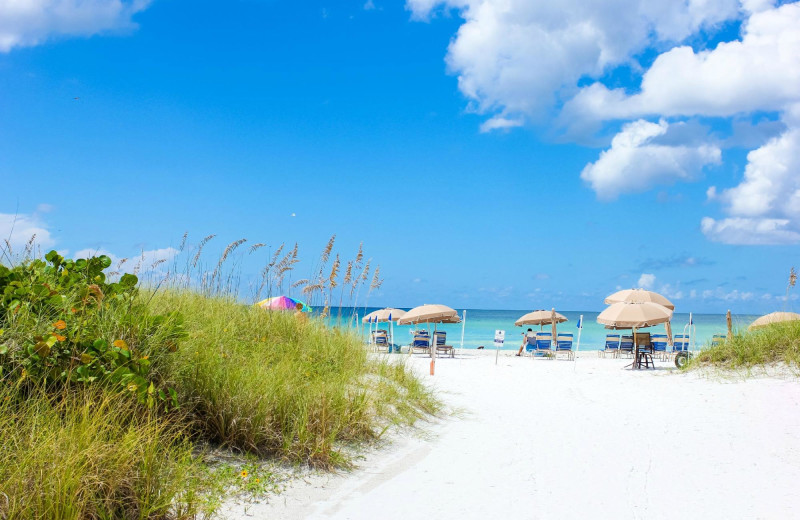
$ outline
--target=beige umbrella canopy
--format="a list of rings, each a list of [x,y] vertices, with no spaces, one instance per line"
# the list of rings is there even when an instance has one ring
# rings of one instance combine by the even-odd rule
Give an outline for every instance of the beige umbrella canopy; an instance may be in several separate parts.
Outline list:
[[[597,322],[606,325],[607,328],[618,329],[627,329],[647,327],[658,324],[664,323],[670,321],[672,316],[672,310],[658,304],[650,302],[634,303],[619,302],[612,304],[597,316]]]
[[[412,309],[406,312],[404,316],[397,320],[397,325],[403,325],[423,323],[460,323],[461,320],[456,310],[444,305],[439,305],[427,304]]]
[[[538,325],[551,324],[553,321],[553,311],[540,310],[536,310],[520,317],[515,323],[516,326],[531,325]],[[556,323],[562,323],[569,320],[561,314],[556,312],[555,314],[556,318]]]
[[[370,313],[362,318],[362,323],[375,322],[389,322],[391,316],[391,321],[397,321],[405,315],[406,311],[393,308],[384,308]]]
[[[634,303],[643,303],[650,302],[658,304],[670,310],[675,310],[674,304],[661,294],[643,289],[628,289],[616,292],[606,298],[603,303],[612,304],[621,302]]]
[[[757,319],[747,328],[750,330],[760,327],[766,326],[775,323],[800,320],[800,314],[791,312],[773,312]]]

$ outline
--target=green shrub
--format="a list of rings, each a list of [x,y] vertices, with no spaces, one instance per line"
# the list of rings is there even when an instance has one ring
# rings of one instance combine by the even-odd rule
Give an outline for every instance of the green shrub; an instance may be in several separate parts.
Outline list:
[[[117,282],[108,282],[103,271],[112,263],[107,256],[85,259],[67,260],[52,250],[43,260],[35,260],[10,268],[0,265],[0,380],[29,381],[49,386],[67,383],[109,382],[137,394],[141,400],[149,400],[151,405],[159,393],[149,375],[151,364],[166,353],[177,348],[178,341],[183,335],[180,315],[168,312],[158,316],[150,313],[146,301],[138,297],[137,277],[126,273]]]

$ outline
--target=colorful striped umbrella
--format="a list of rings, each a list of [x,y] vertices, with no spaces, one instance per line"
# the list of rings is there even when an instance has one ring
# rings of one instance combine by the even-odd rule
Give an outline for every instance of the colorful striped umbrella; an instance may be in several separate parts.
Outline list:
[[[264,309],[273,310],[295,310],[298,303],[302,304],[302,311],[307,312],[311,312],[312,308],[305,303],[299,300],[285,296],[278,296],[276,297],[268,298],[257,303],[254,305]]]

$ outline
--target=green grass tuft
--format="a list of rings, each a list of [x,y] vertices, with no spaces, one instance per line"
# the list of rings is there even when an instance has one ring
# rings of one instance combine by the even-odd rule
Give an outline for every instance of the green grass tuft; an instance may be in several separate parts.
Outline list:
[[[780,363],[796,368],[800,367],[800,321],[775,324],[734,335],[732,339],[723,341],[717,345],[710,346],[696,354],[689,364],[687,368],[697,368],[703,366],[716,366],[726,368],[752,368],[757,366]]]
[[[438,412],[440,404],[424,386],[404,365],[370,357],[356,335],[350,331],[328,328],[319,320],[298,319],[293,313],[273,312],[239,304],[229,299],[204,297],[190,292],[162,292],[151,300],[156,313],[166,309],[179,311],[184,317],[188,338],[182,342],[179,353],[167,359],[160,374],[166,385],[176,389],[185,409],[194,417],[198,435],[216,444],[239,451],[280,457],[286,460],[328,467],[349,462],[337,447],[347,443],[375,439],[389,424],[410,424],[426,414]]]
[[[0,388],[0,436],[3,440],[3,448],[0,452],[0,519],[96,518],[191,518],[199,511],[198,490],[200,482],[194,480],[198,466],[192,455],[192,446],[179,423],[143,413],[140,405],[129,395],[108,392],[97,388],[73,390],[54,396],[37,389],[24,399],[11,387]]]

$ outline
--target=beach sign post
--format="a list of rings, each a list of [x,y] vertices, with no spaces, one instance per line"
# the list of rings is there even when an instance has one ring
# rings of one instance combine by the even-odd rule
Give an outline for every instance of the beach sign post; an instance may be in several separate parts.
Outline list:
[[[495,330],[494,344],[496,349],[496,364],[498,363],[499,349],[503,347],[505,335],[505,330]]]

